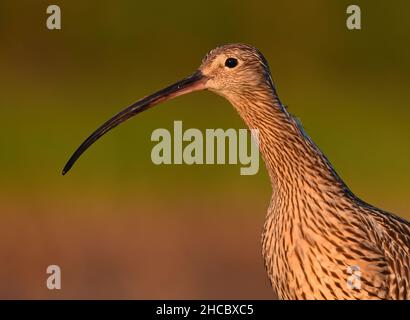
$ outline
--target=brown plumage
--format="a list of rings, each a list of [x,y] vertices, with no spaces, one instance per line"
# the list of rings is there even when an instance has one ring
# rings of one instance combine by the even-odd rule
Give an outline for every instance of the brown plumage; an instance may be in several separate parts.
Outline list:
[[[271,77],[267,61],[257,49],[243,44],[230,44],[212,50],[204,59],[198,71],[186,79],[141,100],[124,110],[97,129],[77,150],[64,168],[63,173],[67,172],[82,153],[94,142],[109,130],[138,113],[158,103],[189,92],[205,89],[213,91],[229,100],[249,127],[259,130],[259,147],[271,179],[273,192],[262,235],[262,250],[266,269],[273,288],[280,299],[410,299],[410,222],[367,204],[355,196],[337,174],[325,156],[306,134],[300,125],[287,111],[280,101]]]

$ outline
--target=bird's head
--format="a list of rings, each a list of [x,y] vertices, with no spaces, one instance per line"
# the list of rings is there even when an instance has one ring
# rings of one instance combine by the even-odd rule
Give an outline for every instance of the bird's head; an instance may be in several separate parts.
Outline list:
[[[63,170],[63,174],[67,173],[82,153],[103,135],[115,127],[137,114],[148,109],[153,106],[171,99],[191,92],[208,89],[221,95],[232,101],[236,98],[242,96],[254,96],[261,92],[273,90],[273,86],[267,62],[261,53],[255,48],[251,46],[243,44],[229,44],[212,49],[204,58],[198,70],[188,77],[155,93],[140,100],[123,110],[103,124],[86,139],[78,148],[70,158]]]
[[[199,70],[206,79],[206,88],[229,99],[231,97],[254,92],[260,90],[273,87],[268,64],[266,60],[259,50],[251,46],[243,44],[228,44],[211,50],[204,58]]]

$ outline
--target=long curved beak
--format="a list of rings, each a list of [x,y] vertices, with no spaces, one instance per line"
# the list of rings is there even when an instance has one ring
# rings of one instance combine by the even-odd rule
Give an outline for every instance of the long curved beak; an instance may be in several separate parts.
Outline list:
[[[200,71],[196,71],[195,73],[188,77],[155,93],[136,102],[123,110],[109,120],[104,123],[85,140],[72,155],[66,164],[62,172],[64,176],[71,168],[79,157],[96,141],[103,135],[123,122],[129,119],[137,114],[146,110],[155,105],[185,94],[196,91],[206,89],[206,78]]]

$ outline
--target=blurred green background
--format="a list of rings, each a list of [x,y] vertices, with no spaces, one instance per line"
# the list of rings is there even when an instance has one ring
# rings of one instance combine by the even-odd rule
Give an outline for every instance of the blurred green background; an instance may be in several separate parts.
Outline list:
[[[260,255],[259,240],[265,213],[270,197],[270,185],[264,165],[256,176],[239,176],[239,165],[157,166],[151,162],[151,132],[157,128],[172,129],[174,120],[182,120],[185,128],[243,128],[244,124],[227,101],[208,92],[197,93],[171,101],[133,119],[107,135],[86,153],[67,176],[61,177],[61,169],[75,148],[99,125],[127,105],[193,72],[209,49],[225,43],[244,42],[258,47],[268,59],[281,99],[302,122],[307,132],[325,153],[352,191],[368,202],[410,219],[410,125],[410,34],[409,3],[405,1],[381,2],[357,1],[362,11],[362,31],[349,31],[346,27],[346,8],[351,1],[170,1],[4,1],[0,2],[0,171],[0,209],[3,240],[0,245],[0,298],[272,298]],[[45,269],[48,264],[59,264],[63,272],[63,290],[56,293],[45,289]],[[58,3],[62,12],[62,30],[46,29],[46,7]]]

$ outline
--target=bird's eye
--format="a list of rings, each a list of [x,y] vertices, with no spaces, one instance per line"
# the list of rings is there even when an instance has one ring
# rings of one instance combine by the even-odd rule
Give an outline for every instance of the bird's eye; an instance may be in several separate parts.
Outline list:
[[[238,60],[234,58],[228,58],[225,62],[225,66],[229,68],[235,68],[233,67],[237,66],[238,62]]]

